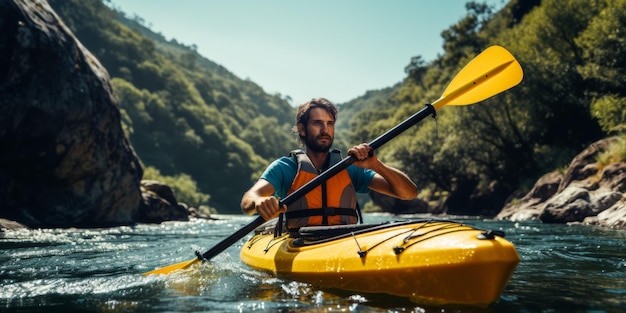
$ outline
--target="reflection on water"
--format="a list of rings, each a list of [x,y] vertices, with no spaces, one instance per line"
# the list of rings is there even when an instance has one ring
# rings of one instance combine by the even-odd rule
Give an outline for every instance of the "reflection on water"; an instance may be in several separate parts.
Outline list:
[[[311,285],[279,278],[250,269],[241,263],[238,256],[243,240],[205,264],[198,264],[197,268],[164,276],[140,276],[144,271],[194,258],[195,249],[203,252],[251,220],[248,216],[222,216],[220,221],[199,221],[106,229],[63,229],[5,232],[0,239],[0,312],[64,312],[73,311],[100,312],[325,312],[620,312],[626,312],[626,232],[579,225],[546,225],[536,222],[516,223],[464,218],[464,223],[480,228],[505,230],[508,239],[516,245],[522,260],[498,303],[486,309],[466,307],[430,307],[389,296],[356,294],[337,290],[323,290]],[[366,214],[367,222],[376,223],[400,217]]]

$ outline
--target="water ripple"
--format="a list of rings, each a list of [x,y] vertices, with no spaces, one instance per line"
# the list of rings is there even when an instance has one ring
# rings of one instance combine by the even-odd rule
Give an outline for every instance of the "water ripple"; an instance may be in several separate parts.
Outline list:
[[[203,252],[250,221],[251,217],[243,216],[222,216],[216,221],[199,220],[103,229],[60,229],[5,232],[0,240],[0,306],[4,312],[67,312],[80,311],[103,312],[170,312],[174,311],[235,312],[493,312],[623,312],[626,305],[626,233],[581,225],[547,225],[534,221],[519,223],[471,218],[462,222],[481,228],[502,230],[517,248],[522,260],[498,303],[487,309],[459,307],[428,307],[396,298],[320,289],[312,285],[279,278],[250,269],[239,261],[238,254],[244,238],[213,259],[193,270],[145,277],[138,274],[158,267],[192,259],[196,250]],[[372,223],[399,218],[387,215],[366,214],[367,221]]]

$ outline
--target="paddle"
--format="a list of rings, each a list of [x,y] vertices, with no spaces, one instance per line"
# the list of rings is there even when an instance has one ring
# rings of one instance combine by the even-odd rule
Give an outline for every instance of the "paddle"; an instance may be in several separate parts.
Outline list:
[[[484,100],[511,88],[520,83],[523,76],[522,68],[510,52],[499,46],[491,46],[473,59],[459,72],[444,91],[440,98],[404,121],[369,143],[371,149],[377,149],[424,118],[434,113],[446,104],[457,105],[468,105]],[[167,274],[175,270],[184,269],[201,260],[208,260],[220,253],[265,222],[266,221],[260,216],[239,230],[223,240],[202,255],[196,252],[197,258],[191,260],[178,263],[144,273],[141,275],[162,274]],[[356,161],[352,155],[345,158],[322,173],[286,197],[280,200],[280,205],[289,205]]]

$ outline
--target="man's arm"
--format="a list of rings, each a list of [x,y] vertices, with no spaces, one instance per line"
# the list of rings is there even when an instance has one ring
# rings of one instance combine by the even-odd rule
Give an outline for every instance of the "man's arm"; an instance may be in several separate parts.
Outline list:
[[[377,159],[374,152],[370,157],[369,152],[372,149],[366,144],[361,144],[348,150],[348,155],[354,155],[357,159],[354,165],[372,170],[376,173],[369,185],[369,188],[380,193],[404,200],[409,200],[417,197],[417,187],[406,174],[397,169],[387,165]]]
[[[266,221],[279,216],[279,213],[287,211],[285,206],[282,210],[279,207],[279,203],[278,199],[272,196],[275,190],[273,186],[266,179],[259,179],[242,197],[241,205],[242,211],[246,214],[250,215],[257,213],[263,217]]]
[[[416,186],[407,175],[402,172],[379,161],[379,165],[372,168],[370,168],[376,172],[370,183],[369,188],[380,193],[398,198],[404,200],[410,200],[416,198],[418,193]]]

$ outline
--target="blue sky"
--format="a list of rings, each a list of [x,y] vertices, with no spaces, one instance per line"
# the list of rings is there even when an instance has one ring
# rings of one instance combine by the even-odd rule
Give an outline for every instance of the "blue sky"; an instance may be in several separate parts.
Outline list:
[[[271,94],[280,93],[293,99],[292,105],[297,105],[315,97],[325,97],[337,103],[345,102],[362,95],[367,91],[393,86],[405,78],[404,68],[413,56],[420,55],[428,62],[443,52],[441,33],[466,15],[465,0],[324,0],[314,1],[280,0],[111,0],[111,6],[121,9],[128,17],[140,16],[151,30],[187,45],[195,45],[201,55],[223,66],[242,79],[249,79]],[[477,0],[501,8],[505,0]]]

